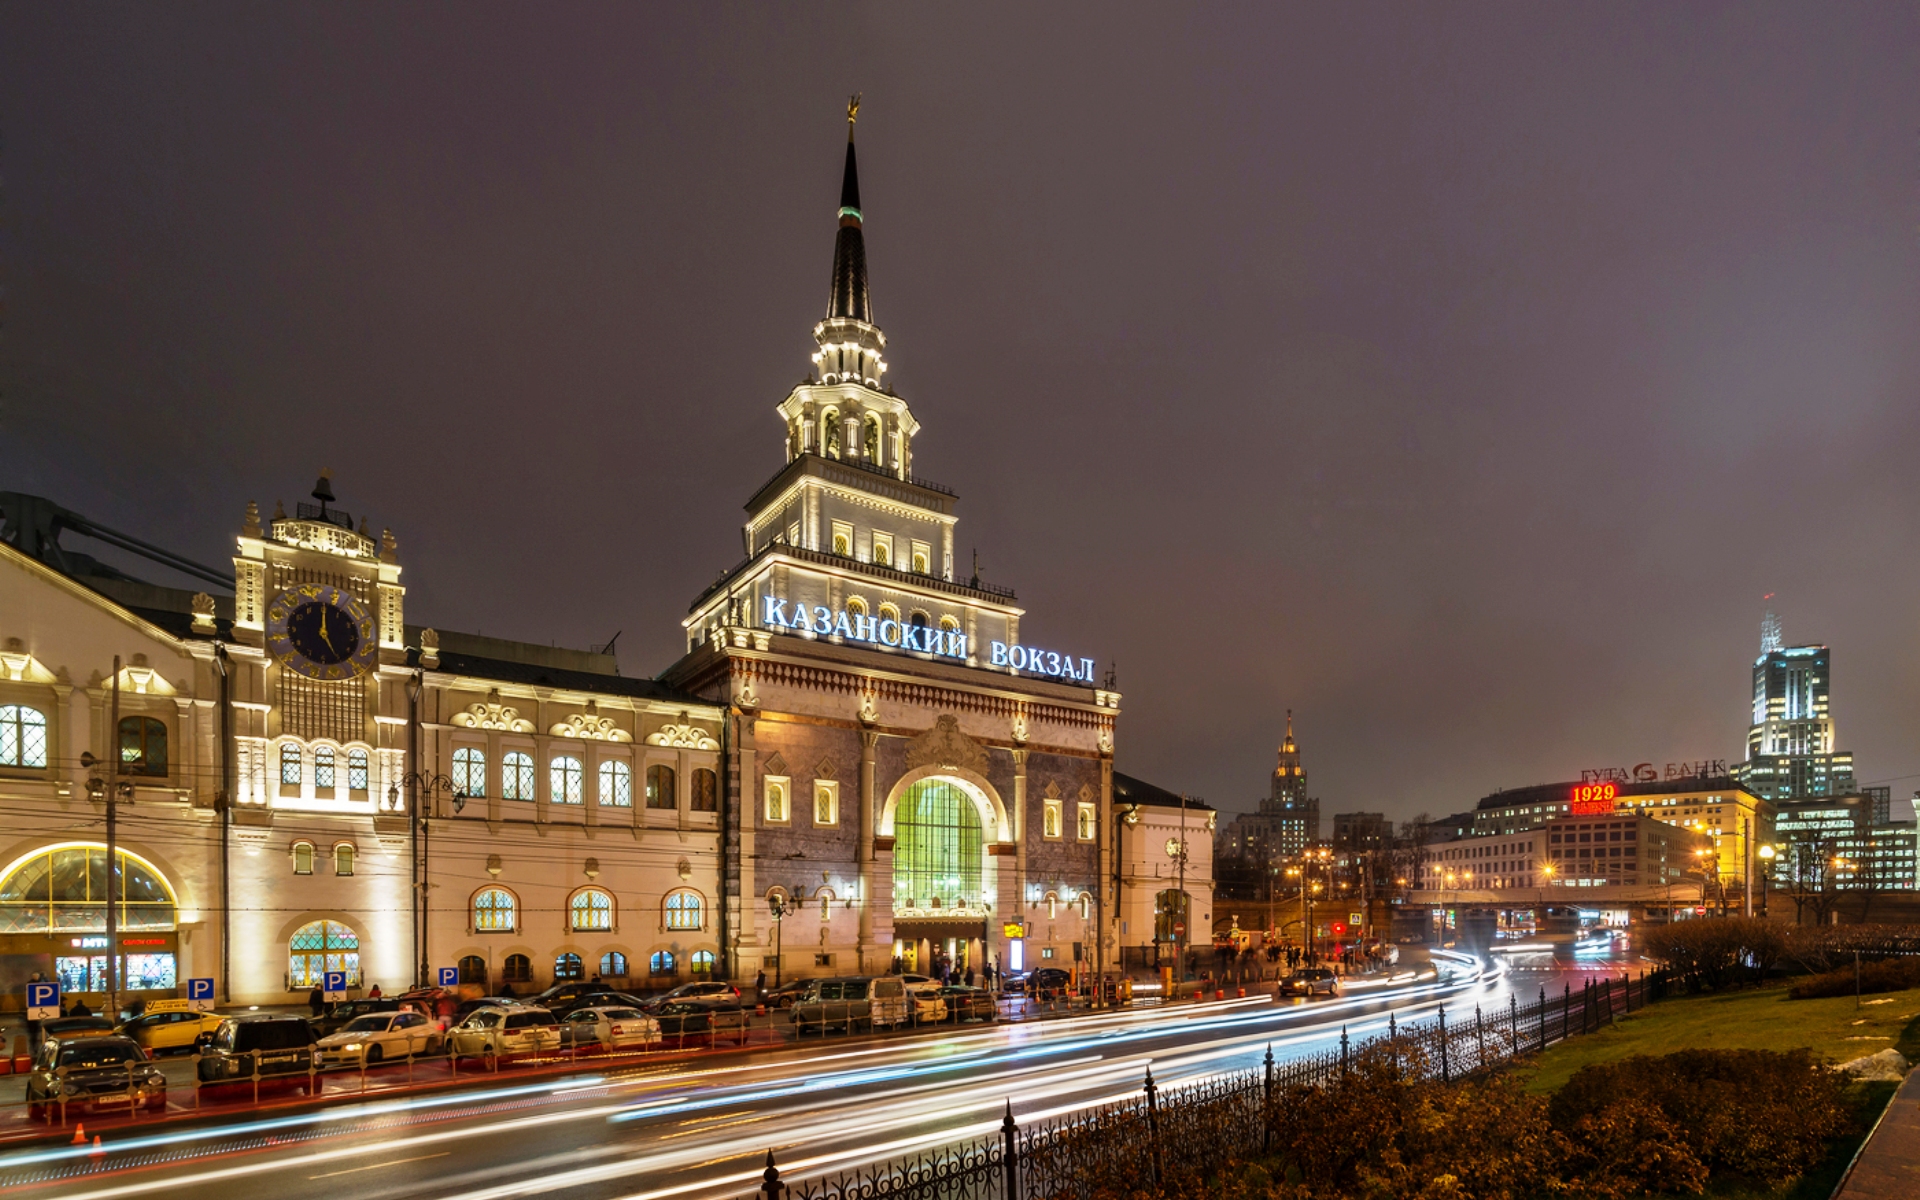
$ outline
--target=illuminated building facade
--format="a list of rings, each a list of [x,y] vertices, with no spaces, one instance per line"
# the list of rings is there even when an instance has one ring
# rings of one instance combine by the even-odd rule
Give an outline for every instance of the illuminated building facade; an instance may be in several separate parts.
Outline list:
[[[1830,652],[1825,645],[1782,646],[1779,620],[1770,612],[1763,621],[1762,648],[1752,670],[1752,702],[1746,761],[1734,768],[1734,776],[1749,792],[1776,803],[1844,795],[1855,790],[1852,753],[1837,750],[1831,710]]]
[[[1308,794],[1308,777],[1292,730],[1291,713],[1288,709],[1284,739],[1278,751],[1276,767],[1271,779],[1269,795],[1261,799],[1256,812],[1237,815],[1226,825],[1217,840],[1216,853],[1263,864],[1281,863],[1297,859],[1308,846],[1320,841],[1320,801]]]

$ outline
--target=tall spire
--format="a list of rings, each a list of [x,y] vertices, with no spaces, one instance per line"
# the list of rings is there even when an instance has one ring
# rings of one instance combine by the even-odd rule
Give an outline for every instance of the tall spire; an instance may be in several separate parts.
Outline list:
[[[847,108],[848,138],[843,182],[838,213],[839,219],[828,319],[844,318],[872,324],[872,315],[868,290],[857,173],[854,128],[861,97],[857,94],[850,98]]]

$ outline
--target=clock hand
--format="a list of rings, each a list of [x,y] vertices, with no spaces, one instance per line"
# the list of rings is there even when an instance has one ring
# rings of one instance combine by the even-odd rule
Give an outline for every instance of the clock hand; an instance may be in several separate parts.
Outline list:
[[[331,651],[337,653],[331,641],[328,630],[328,618],[330,609],[322,607],[321,637]]]

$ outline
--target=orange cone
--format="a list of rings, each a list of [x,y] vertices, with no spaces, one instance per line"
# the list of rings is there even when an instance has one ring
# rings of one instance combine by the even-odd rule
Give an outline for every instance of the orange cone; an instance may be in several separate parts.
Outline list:
[[[95,1135],[92,1141],[92,1149],[91,1156],[99,1156],[104,1154],[100,1135]]]
[[[85,1145],[87,1141],[83,1123],[76,1123],[76,1130],[71,1145]]]

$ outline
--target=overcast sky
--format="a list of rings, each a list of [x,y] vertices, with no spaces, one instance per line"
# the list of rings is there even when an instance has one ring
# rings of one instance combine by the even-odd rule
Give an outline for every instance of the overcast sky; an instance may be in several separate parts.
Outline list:
[[[1920,7],[1905,5],[1270,6],[700,5],[0,5],[1,490],[33,491],[202,561],[224,561],[247,500],[295,502],[330,465],[342,506],[398,533],[412,621],[581,647],[619,632],[623,671],[655,674],[677,657],[688,602],[740,555],[741,505],[783,460],[777,404],[804,373],[828,290],[847,92],[864,91],[859,134],[872,298],[898,387],[922,423],[915,470],[960,492],[959,558],[1020,593],[1023,640],[1119,665],[1121,769],[1236,810],[1264,794],[1287,707],[1326,810],[1454,811],[1497,788],[1574,777],[1583,767],[1741,756],[1762,611],[1776,607],[1789,641],[1831,645],[1837,730],[1865,780],[1920,787],[1920,270]]]

